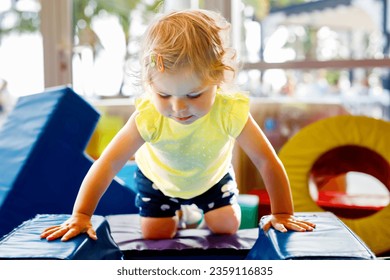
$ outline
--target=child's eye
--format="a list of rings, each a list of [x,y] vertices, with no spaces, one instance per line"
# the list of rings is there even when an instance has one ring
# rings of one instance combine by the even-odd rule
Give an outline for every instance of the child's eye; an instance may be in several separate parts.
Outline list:
[[[195,99],[201,96],[202,93],[195,93],[193,94],[188,94],[187,97],[191,99]]]
[[[158,93],[159,97],[166,99],[170,97],[171,96],[163,93]]]

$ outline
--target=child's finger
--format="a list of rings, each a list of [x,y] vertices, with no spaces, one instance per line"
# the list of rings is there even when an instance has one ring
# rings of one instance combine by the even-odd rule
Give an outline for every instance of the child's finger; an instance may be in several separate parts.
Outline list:
[[[312,228],[316,228],[316,224],[313,223],[308,221],[303,221],[305,224],[311,226]]]
[[[54,230],[52,229],[56,229],[60,226],[58,225],[54,225],[56,226],[51,226],[47,228],[42,232],[44,233],[50,231]]]
[[[298,221],[294,221],[290,222],[286,225],[288,229],[301,232],[309,231],[313,230],[313,228],[305,224]]]
[[[46,240],[51,241],[59,238],[65,234],[68,230],[68,228],[64,227],[58,227],[57,229],[53,229],[53,231],[50,235],[46,236]]]
[[[78,230],[74,228],[69,228],[71,229],[68,229],[66,233],[62,235],[61,241],[67,241],[76,236],[80,234],[81,232]]]
[[[287,232],[287,228],[282,224],[280,223],[276,223],[274,226],[275,229],[281,232]]]
[[[53,226],[51,227],[46,229],[42,232],[40,236],[41,238],[45,238],[55,232],[60,226]]]
[[[262,228],[265,232],[268,231],[271,226],[271,221],[270,220],[268,221],[267,222],[263,224]]]
[[[295,220],[295,223],[306,230],[312,231],[315,227],[316,226],[311,223],[308,223],[304,221],[297,220],[296,222]]]
[[[95,240],[97,240],[97,236],[95,230],[93,228],[89,228],[87,231],[88,236],[92,239]]]

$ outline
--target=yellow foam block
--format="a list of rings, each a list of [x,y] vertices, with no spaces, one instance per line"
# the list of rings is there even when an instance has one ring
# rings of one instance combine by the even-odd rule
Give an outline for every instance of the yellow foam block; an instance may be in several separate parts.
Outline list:
[[[86,149],[86,153],[90,155],[91,157],[95,159],[99,158],[101,154],[106,147],[117,133],[123,127],[124,123],[123,119],[120,117],[103,114],[99,121],[95,130],[91,137]]]
[[[291,184],[295,210],[301,212],[312,212],[323,211],[312,198],[309,191],[309,177],[313,165],[320,156],[329,151],[335,148],[348,145],[354,145],[370,149],[385,159],[390,164],[390,123],[385,121],[362,116],[338,116],[325,119],[314,123],[305,127],[289,140],[282,148],[278,154],[285,167]],[[390,204],[380,211],[370,216],[357,219],[349,219],[341,218],[346,225],[351,229],[377,254],[383,253],[390,250],[390,228],[387,223],[390,221]]]

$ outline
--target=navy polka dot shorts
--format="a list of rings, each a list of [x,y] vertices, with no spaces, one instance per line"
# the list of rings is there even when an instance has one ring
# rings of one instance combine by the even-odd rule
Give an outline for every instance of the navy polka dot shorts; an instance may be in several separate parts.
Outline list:
[[[138,193],[136,197],[136,205],[139,209],[140,216],[147,217],[172,217],[176,215],[176,211],[180,209],[182,205],[187,205],[196,204],[205,214],[209,211],[229,205],[237,204],[237,198],[238,192],[237,185],[234,179],[233,168],[214,186],[204,193],[196,197],[189,199],[185,199],[170,197],[165,195],[155,187],[152,181],[145,177],[141,170],[137,169],[135,175],[135,182],[138,189]]]

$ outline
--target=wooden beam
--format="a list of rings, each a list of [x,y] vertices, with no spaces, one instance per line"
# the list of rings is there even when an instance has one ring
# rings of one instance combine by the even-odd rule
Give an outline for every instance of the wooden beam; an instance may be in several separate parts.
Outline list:
[[[68,84],[72,84],[72,71],[71,67],[73,42],[72,11],[72,1],[68,0],[59,0],[55,1],[47,0],[41,0],[41,31],[43,39],[44,57],[44,70],[45,88]]]
[[[248,63],[244,63],[242,70],[259,69],[257,70],[278,69],[319,69],[328,68],[341,69],[364,68],[390,68],[390,58],[384,58],[382,59],[368,59],[346,60],[339,60],[317,61],[311,60],[301,61],[290,61],[278,63],[268,63],[264,62]]]

